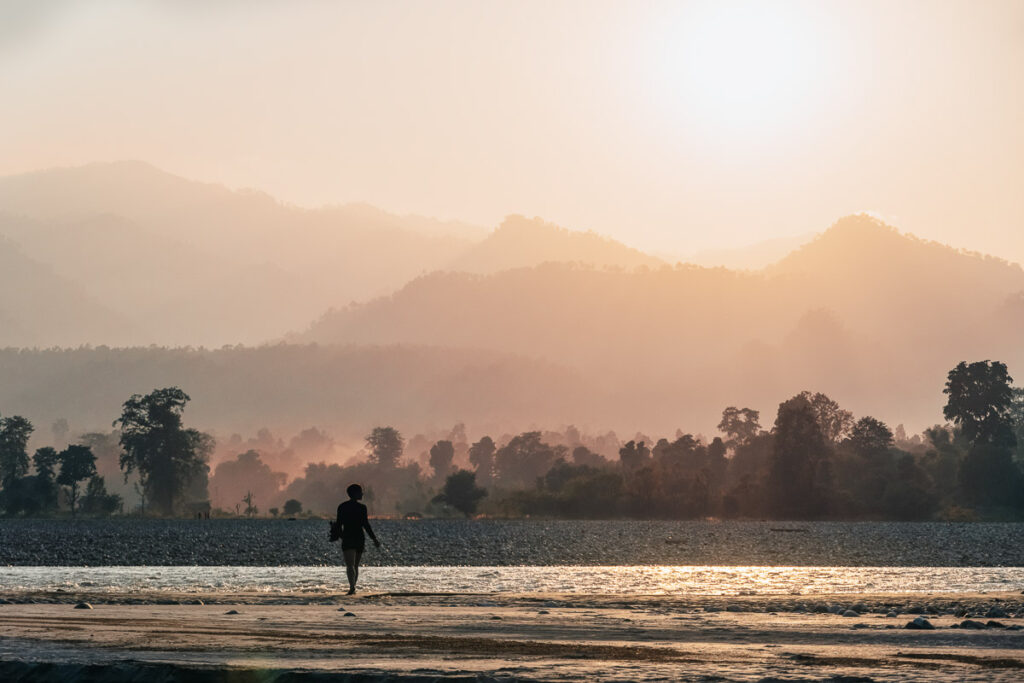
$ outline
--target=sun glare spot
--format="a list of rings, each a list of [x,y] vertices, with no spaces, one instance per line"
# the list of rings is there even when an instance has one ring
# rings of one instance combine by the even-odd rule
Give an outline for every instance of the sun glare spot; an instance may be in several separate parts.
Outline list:
[[[661,28],[664,32],[655,67],[660,83],[658,89],[668,94],[674,109],[686,119],[728,134],[741,133],[745,130],[755,133],[797,125],[808,115],[809,101],[821,83],[824,52],[821,38],[809,16],[788,5],[757,3],[726,4],[710,3],[676,18]]]

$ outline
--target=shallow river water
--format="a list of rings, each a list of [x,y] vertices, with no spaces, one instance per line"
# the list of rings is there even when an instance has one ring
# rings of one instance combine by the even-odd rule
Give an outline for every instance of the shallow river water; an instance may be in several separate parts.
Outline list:
[[[1024,588],[1024,568],[959,567],[751,567],[667,566],[649,567],[523,566],[519,567],[367,567],[361,573],[360,588],[368,592],[539,593],[726,595],[761,595],[877,592],[884,593],[1018,591]],[[202,594],[249,592],[326,594],[339,592],[345,583],[344,567],[334,566],[233,567],[229,566],[146,567],[0,567],[0,591],[137,592],[180,592]]]
[[[655,594],[725,595],[848,592],[1021,591],[1024,587],[1024,524],[872,523],[484,520],[373,520],[385,548],[368,547],[359,586],[365,591],[392,592]],[[105,520],[0,520],[0,591],[177,592],[246,592],[319,594],[338,591],[345,583],[340,548],[327,540],[327,520],[187,520],[113,519]]]

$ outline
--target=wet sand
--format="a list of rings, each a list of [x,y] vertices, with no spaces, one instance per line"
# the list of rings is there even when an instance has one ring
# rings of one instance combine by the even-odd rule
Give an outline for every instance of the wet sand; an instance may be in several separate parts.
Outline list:
[[[0,680],[104,681],[111,683],[136,680],[257,681],[348,680],[372,681],[493,680],[552,681],[757,680],[1022,680],[1024,671],[1024,608],[1021,593],[992,594],[764,596],[644,596],[408,594],[332,595],[248,595],[25,593],[0,595],[0,669]],[[910,630],[903,627],[923,610],[935,630]],[[812,610],[860,608],[857,617]],[[979,629],[959,628],[967,617],[991,627]],[[75,602],[91,601],[93,609],[74,609]],[[994,610],[1008,614],[995,620],[986,616]]]

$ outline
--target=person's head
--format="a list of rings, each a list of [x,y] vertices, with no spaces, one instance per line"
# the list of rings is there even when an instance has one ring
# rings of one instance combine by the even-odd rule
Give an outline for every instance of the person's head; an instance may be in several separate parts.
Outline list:
[[[351,484],[346,490],[349,497],[354,500],[360,500],[363,496],[363,492],[362,487],[358,484]]]

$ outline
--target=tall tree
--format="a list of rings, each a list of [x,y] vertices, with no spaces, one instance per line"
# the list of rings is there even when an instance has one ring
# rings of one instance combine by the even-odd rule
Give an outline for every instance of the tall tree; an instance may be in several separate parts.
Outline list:
[[[55,469],[60,462],[60,455],[55,448],[47,446],[37,449],[32,459],[38,477],[39,476],[52,481],[55,475]]]
[[[370,459],[382,469],[387,470],[395,469],[404,449],[404,440],[398,430],[392,427],[376,427],[366,438],[366,442],[370,450]]]
[[[1013,453],[1017,443],[1014,420],[1014,394],[1011,386],[1012,380],[1004,363],[985,360],[971,363],[961,362],[949,372],[944,392],[948,396],[943,411],[944,416],[960,428],[961,432],[971,445],[967,454],[959,463],[958,480],[963,496],[970,502],[980,506],[1001,506],[1017,504],[1021,498],[1021,473],[1013,461]]]
[[[479,441],[472,444],[469,449],[468,455],[470,463],[476,468],[476,474],[478,479],[483,486],[489,486],[491,482],[493,474],[494,455],[496,451],[496,446],[493,440],[488,436],[484,436]]]
[[[124,403],[122,416],[113,423],[121,429],[120,443],[124,451],[119,461],[126,478],[134,470],[138,470],[142,485],[152,506],[162,515],[173,515],[176,499],[185,486],[195,477],[208,468],[206,461],[215,444],[212,437],[196,430],[185,428],[182,423],[182,412],[190,397],[177,386],[156,390],[145,396],[137,394]]]
[[[33,456],[33,465],[36,471],[36,483],[39,499],[39,504],[41,509],[55,510],[58,506],[58,491],[55,479],[55,469],[60,460],[58,451],[52,447],[40,447]]]
[[[619,451],[620,461],[623,468],[627,471],[634,471],[649,463],[651,458],[651,450],[647,447],[643,441],[638,442],[632,441],[628,441]]]
[[[1016,458],[1018,462],[1024,462],[1024,388],[1017,387],[1012,390],[1011,418],[1017,443],[1017,449]]]
[[[430,449],[429,463],[433,470],[435,479],[440,482],[446,479],[451,472],[455,452],[452,442],[447,440],[440,440],[433,445]]]
[[[822,490],[823,462],[828,451],[827,440],[821,429],[816,411],[804,392],[780,404],[774,428],[774,443],[768,478],[769,489],[768,494],[776,514],[786,517],[803,518],[819,515],[827,492]]]
[[[987,444],[1000,448],[1013,449],[1016,445],[1013,420],[1013,392],[1011,386],[1013,379],[1009,375],[1005,363],[987,360],[971,363],[961,362],[949,372],[943,393],[947,395],[947,402],[943,410],[944,417],[960,427],[965,437],[975,445]]]
[[[59,485],[67,487],[70,506],[73,516],[77,511],[78,489],[79,483],[96,475],[95,457],[89,447],[80,445],[71,445],[59,454],[60,472],[56,480]]]
[[[27,446],[29,438],[34,429],[30,421],[20,416],[13,416],[8,418],[0,418],[0,486],[5,488],[18,479],[25,476],[28,472],[29,466],[29,457],[27,451]]]
[[[760,432],[759,411],[748,408],[739,409],[733,406],[723,409],[722,418],[716,429],[729,436],[730,445],[743,445],[748,443]]]
[[[828,442],[837,443],[847,434],[853,424],[853,416],[852,412],[842,409],[837,402],[821,392],[813,394],[807,390],[800,394],[809,404],[814,412],[821,432]]]

